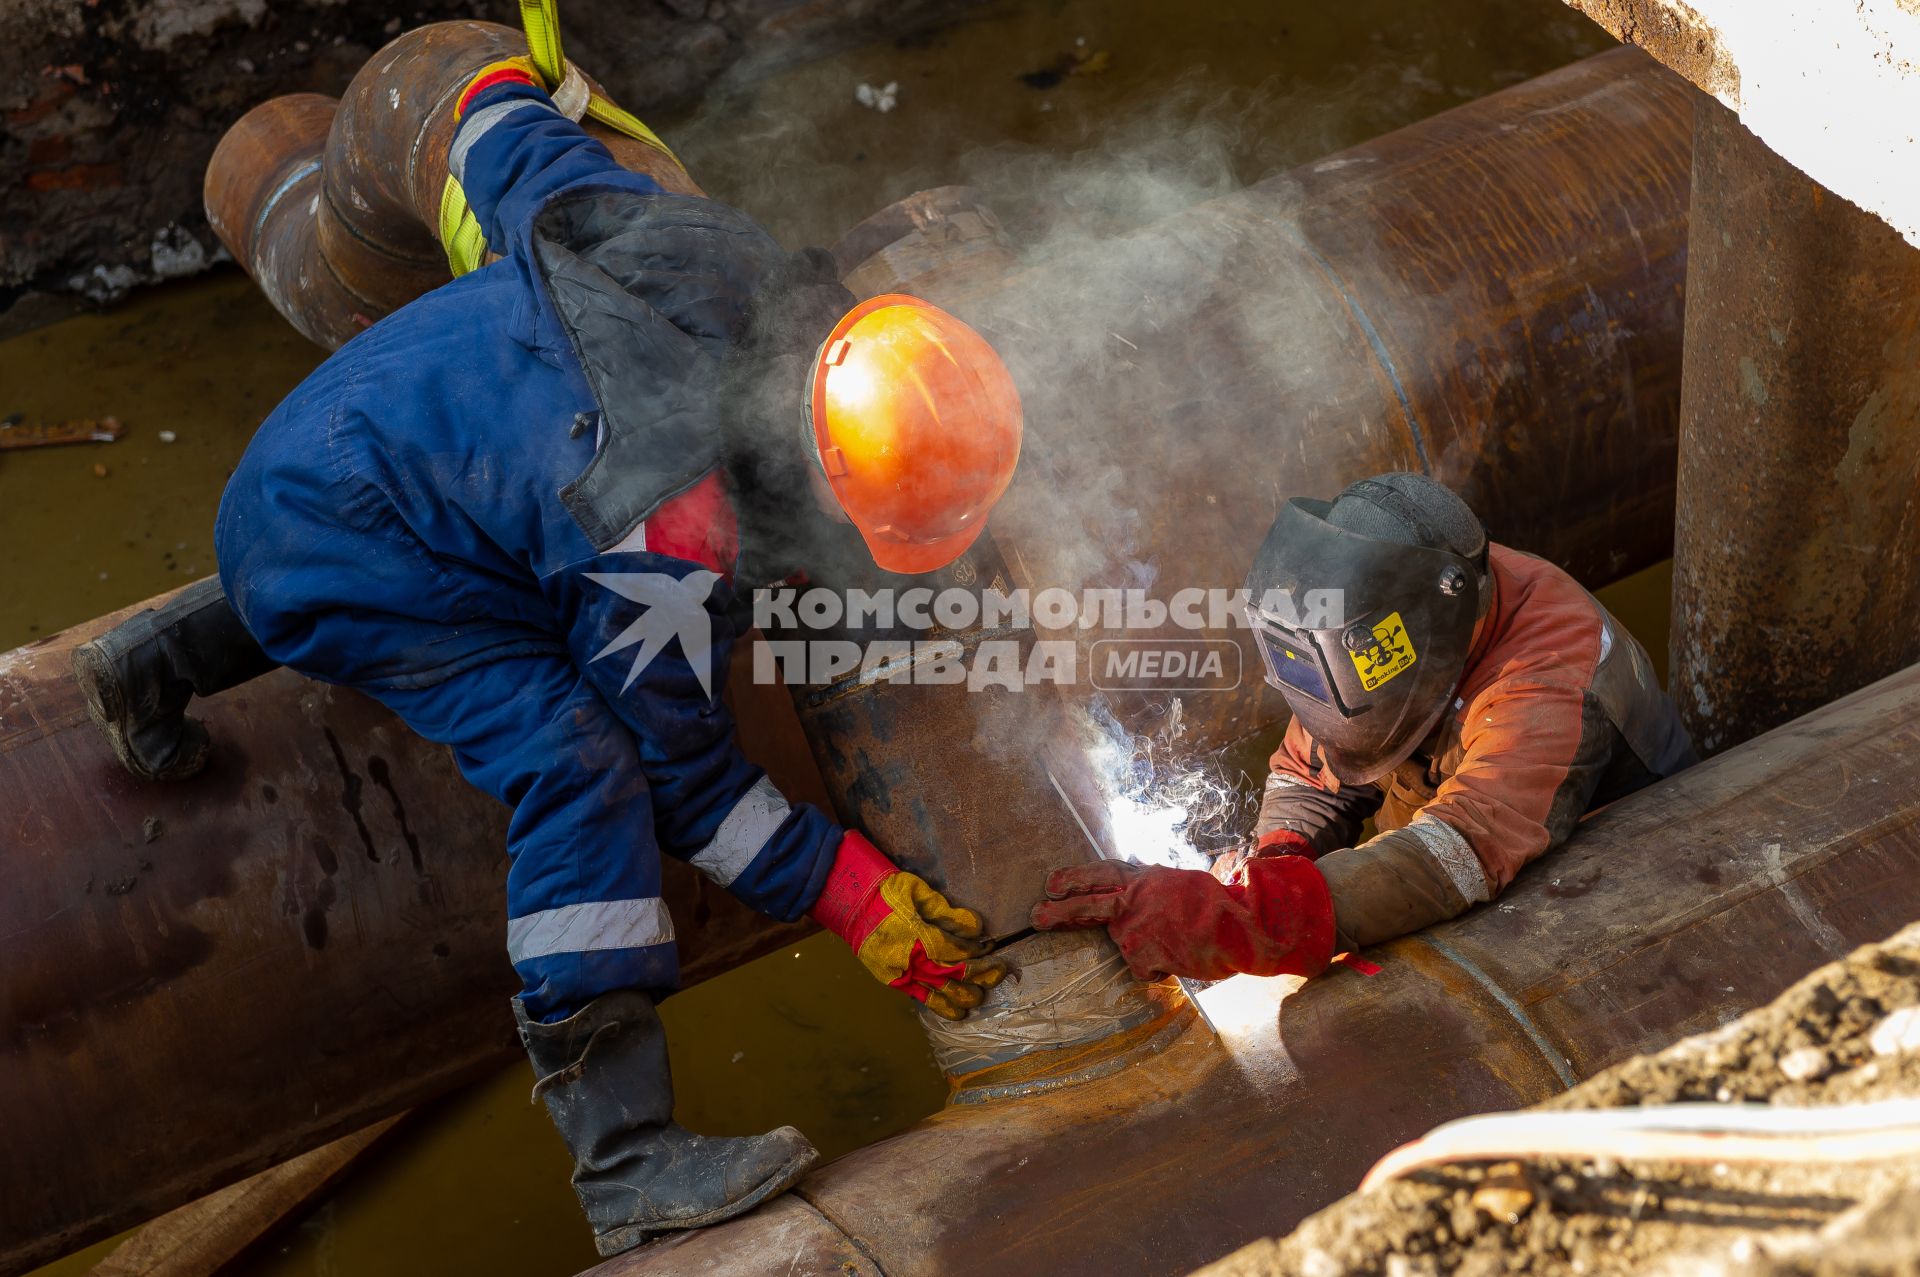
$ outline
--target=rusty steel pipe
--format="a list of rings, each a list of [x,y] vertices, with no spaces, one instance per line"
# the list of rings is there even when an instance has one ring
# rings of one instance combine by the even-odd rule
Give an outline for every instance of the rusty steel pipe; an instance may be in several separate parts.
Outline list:
[[[1670,668],[1675,696],[1695,740],[1706,751],[1720,750],[1920,658],[1920,324],[1920,253],[1879,219],[1826,190],[1770,150],[1724,106],[1699,94],[1692,212],[1701,233],[1689,270]]]
[[[994,541],[934,580],[1080,589],[1136,580],[1141,563],[1177,585],[1239,586],[1260,534],[1286,494],[1324,492],[1383,468],[1425,468],[1463,489],[1498,539],[1538,552],[1596,584],[1663,558],[1670,545],[1690,144],[1686,88],[1640,52],[1620,48],[1496,94],[1144,228],[1021,272],[986,211],[962,194],[931,192],[876,215],[851,232],[837,253],[855,288],[914,287],[989,330],[1016,370],[1028,408],[1029,442],[1020,477],[995,518]],[[799,691],[803,716],[842,816],[984,913],[996,934],[1018,929],[1048,864],[1083,853],[1084,841],[1033,759],[1073,755],[1052,707],[1000,708],[983,734],[981,699],[960,688],[843,683]],[[1188,749],[1217,749],[1281,718],[1285,706],[1257,678],[1258,659],[1239,633],[1241,687],[1187,704]],[[501,47],[420,59],[432,76],[383,51],[347,97],[379,104],[383,85],[405,71],[404,118],[444,120],[425,104]],[[337,127],[333,138],[366,135],[365,168],[403,172],[402,155],[435,151],[411,125],[396,132]],[[381,225],[412,219],[423,236],[432,178],[397,184],[377,205]],[[1115,697],[1124,724],[1135,730],[1166,715],[1166,697]],[[405,36],[450,49],[486,24],[437,25]],[[955,741],[977,742],[961,769],[929,771],[918,763],[950,752]],[[1062,495],[1093,488],[1113,498],[1062,517]],[[278,299],[293,270],[288,256],[262,287]],[[853,570],[817,580],[869,585]],[[1073,635],[1087,652],[1105,631]],[[241,188],[210,170],[209,187]]]
[[[1662,509],[1683,238],[1686,131],[1674,127],[1670,87],[1634,55],[1609,54],[1142,231],[1102,264],[1112,285],[1077,323],[1037,332],[1020,303],[1084,278],[1070,261],[1010,276],[1006,255],[974,242],[936,290],[995,331],[1021,370],[1032,414],[1032,460],[995,538],[1012,584],[1079,583],[1065,525],[1033,515],[1048,481],[1074,492],[1073,446],[1104,467],[1138,447],[1134,473],[1169,476],[1141,489],[1143,545],[1174,569],[1235,584],[1282,490],[1321,490],[1419,453],[1409,421],[1423,425],[1437,469],[1455,479],[1518,464],[1529,482],[1469,487],[1497,531],[1601,575],[1658,554],[1664,535],[1645,512]],[[11,711],[0,774],[37,799],[22,818],[21,925],[0,927],[0,978],[60,968],[8,962],[12,949],[64,919],[80,929],[43,951],[77,955],[124,910],[146,908],[134,831],[153,813],[193,850],[171,872],[218,884],[228,851],[238,886],[180,907],[215,955],[171,979],[148,966],[150,944],[91,967],[105,992],[78,981],[71,1034],[53,1040],[10,1013],[22,1042],[5,1095],[43,1095],[58,1070],[79,1068],[86,1104],[23,1112],[29,1147],[100,1146],[127,1122],[142,1156],[21,1182],[22,1219],[0,1256],[47,1255],[450,1085],[449,1075],[409,1077],[407,1097],[388,1091],[401,1067],[417,1067],[424,1033],[449,1060],[498,1039],[484,1006],[422,1024],[421,1009],[506,975],[497,953],[498,904],[471,886],[455,914],[493,939],[394,973],[375,964],[439,922],[430,900],[407,905],[377,878],[351,895],[369,939],[351,963],[317,962],[298,925],[317,883],[301,877],[299,831],[314,827],[335,851],[360,845],[343,803],[350,788],[370,829],[382,810],[364,783],[350,787],[324,734],[329,727],[359,777],[358,751],[379,752],[401,793],[399,757],[439,762],[413,827],[497,859],[497,828],[480,837],[448,764],[358,699],[279,675],[211,702],[216,737],[239,742],[239,754],[148,811],[156,796],[115,773],[65,674],[73,635],[9,658]],[[998,921],[1022,916],[1046,864],[1086,854],[1030,752],[1008,752],[1006,741],[1037,730],[1045,747],[1073,749],[1059,727],[1025,718],[1005,735],[981,705],[806,690],[835,808]],[[222,1033],[236,1008],[260,1017],[246,1032],[258,1070],[218,1078],[221,1093],[253,1097],[259,1111],[176,1128],[193,1106],[194,1049]],[[308,295],[286,287],[316,261],[272,245],[309,243],[285,228],[239,255],[279,304]],[[1170,437],[1197,435],[1243,460],[1180,496],[1192,466],[1167,466]],[[1334,334],[1334,347],[1311,349],[1312,386],[1249,348],[1295,341],[1297,332]],[[150,1065],[112,1098],[137,1097],[139,1117],[108,1101],[109,1064],[144,1039]],[[1522,225],[1521,208],[1538,221],[1497,257],[1475,258],[1473,235]],[[300,204],[265,204],[257,188],[232,225],[280,226]],[[306,980],[324,989],[400,988],[393,997],[303,1001]],[[238,774],[241,760],[289,805],[276,815]],[[1086,359],[1086,340],[1125,335],[1132,355]],[[1369,231],[1301,230],[1373,207]],[[133,890],[94,900],[73,865]],[[1596,382],[1566,347],[1612,354]],[[1297,297],[1292,323],[1268,330],[1269,302]],[[1050,392],[1042,374],[1065,354],[1074,375]],[[1242,706],[1214,717],[1241,731],[1255,712]],[[1277,409],[1291,405],[1298,417],[1273,444]],[[179,934],[178,913],[156,909],[154,926]],[[316,333],[328,343],[352,334],[344,321]],[[1155,276],[1144,266],[1155,254],[1180,270]],[[1300,190],[1328,202],[1328,215],[1302,204]],[[1089,414],[1112,431],[1088,442]],[[282,1085],[312,1063],[314,1082]],[[929,205],[914,232],[946,215]],[[716,899],[713,934],[728,934]],[[1360,250],[1378,235],[1379,263]]]
[[[208,769],[187,781],[142,783],[119,766],[71,674],[70,651],[127,615],[121,612],[0,657],[0,1013],[0,1126],[13,1153],[0,1163],[0,1273],[15,1274],[484,1074],[519,1054],[506,1001],[518,986],[504,951],[506,809],[463,781],[448,750],[420,739],[368,697],[280,671],[194,706],[216,741]],[[687,982],[697,981],[790,943],[812,928],[771,923],[684,865],[668,861],[664,880]],[[784,693],[753,685],[739,666],[731,687],[746,749],[794,792],[824,798]]]
[[[212,166],[223,171],[246,169],[257,176],[248,186],[223,186],[221,201],[206,200],[213,228],[230,253],[266,291],[276,310],[285,316],[314,312],[352,314],[357,302],[318,255],[317,236],[323,159],[338,100],[319,94],[295,94],[273,99],[249,111],[220,139]],[[314,333],[297,325],[310,338]]]
[[[971,309],[1012,354],[1043,448],[993,528],[1034,587],[1131,584],[1144,563],[1165,586],[1239,587],[1263,532],[1288,495],[1331,495],[1351,480],[1391,468],[1426,471],[1458,488],[1500,541],[1541,555],[1595,586],[1667,557],[1671,542],[1690,159],[1689,89],[1642,53],[1624,48],[1603,53],[1029,272]],[[1193,748],[1218,748],[1284,716],[1284,702],[1263,684],[1257,652],[1241,630],[1243,678],[1237,693],[1188,698],[1186,717]],[[1085,535],[1063,533],[1053,487],[1076,473],[1100,479],[1103,466],[1115,478],[1112,499],[1093,505]],[[1113,697],[1129,727],[1160,718],[1166,696]],[[1091,317],[1075,322],[1076,278],[1093,280]],[[1098,627],[1077,635],[1086,649],[1114,632]]]
[[[323,147],[313,143],[327,99],[308,94],[270,100],[248,113],[222,139],[208,167],[203,193],[210,223],[233,256],[262,286],[278,311],[307,337],[333,349],[376,320],[450,277],[436,231],[458,92],[488,62],[527,54],[523,33],[494,23],[463,21],[430,24],[401,34],[368,61],[328,117]],[[586,127],[628,168],[648,173],[669,191],[699,193],[683,168],[658,149],[588,121]]]
[[[993,519],[992,540],[930,583],[1103,589],[1152,581],[1162,602],[1182,587],[1239,588],[1260,538],[1288,495],[1332,495],[1349,481],[1390,468],[1425,469],[1461,489],[1498,540],[1544,555],[1595,585],[1664,558],[1671,543],[1691,124],[1686,86],[1639,51],[1619,48],[1112,239],[1086,244],[1017,273],[966,233],[933,234],[926,203],[902,217],[917,244],[948,239],[968,247],[959,265],[902,250],[914,273],[851,266],[866,287],[921,291],[987,330],[1018,376],[1029,422],[1021,471]],[[1021,925],[1048,869],[1088,853],[1042,766],[1080,748],[1051,695],[861,682],[859,671],[801,693],[801,717],[843,816],[1007,933]],[[1284,702],[1265,688],[1258,656],[1241,629],[1207,633],[1240,649],[1238,689],[1181,697],[1187,752],[1216,750],[1284,719]],[[1105,696],[1130,732],[1168,721],[1172,695]],[[1012,635],[1075,640],[1085,697],[1096,644],[1114,630]],[[882,582],[850,572],[816,582],[869,587]],[[851,237],[865,250],[881,217]],[[1000,635],[950,635],[965,647]]]
[[[1805,973],[1903,925],[1920,912],[1920,673],[1917,666],[1607,808],[1584,824],[1570,843],[1526,869],[1498,902],[1371,954],[1384,968],[1371,979],[1341,968],[1308,983],[1240,977],[1204,995],[1222,1030],[1217,1042],[1199,1027],[1112,1075],[1014,1100],[959,1106],[814,1172],[786,1199],[743,1219],[635,1252],[592,1269],[593,1277],[639,1277],[696,1271],[720,1277],[763,1273],[771,1255],[783,1271],[822,1277],[848,1271],[914,1277],[990,1271],[1092,1277],[1181,1274],[1260,1236],[1278,1235],[1353,1187],[1378,1155],[1454,1116],[1532,1104],[1626,1057],[1714,1027],[1768,1000]]]

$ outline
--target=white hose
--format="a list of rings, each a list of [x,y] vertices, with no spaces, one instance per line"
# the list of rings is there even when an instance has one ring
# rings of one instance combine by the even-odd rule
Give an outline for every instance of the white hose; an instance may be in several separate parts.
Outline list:
[[[1906,1099],[1806,1108],[1698,1103],[1582,1111],[1526,1111],[1479,1116],[1447,1123],[1382,1158],[1362,1181],[1363,1190],[1423,1168],[1456,1162],[1546,1158],[1652,1161],[1789,1163],[1878,1161],[1920,1157],[1920,1100]]]

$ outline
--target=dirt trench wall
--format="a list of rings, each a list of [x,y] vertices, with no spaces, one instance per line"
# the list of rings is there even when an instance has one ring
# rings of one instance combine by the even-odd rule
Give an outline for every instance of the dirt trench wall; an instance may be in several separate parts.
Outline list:
[[[348,0],[0,0],[0,314],[13,310],[15,326],[50,293],[110,301],[134,285],[200,271],[218,249],[201,210],[201,177],[219,135],[245,110],[267,97],[301,90],[337,94],[373,52],[404,27],[464,16],[517,24],[517,7],[506,0],[416,0],[401,6]],[[626,105],[643,112],[686,103],[724,74],[741,80],[850,42],[927,28],[979,6],[983,0],[561,0],[568,55],[595,73]]]
[[[1909,1277],[1920,1270],[1920,1161],[1681,1164],[1629,1159],[1530,1158],[1433,1167],[1352,1195],[1310,1217],[1286,1238],[1257,1242],[1191,1275],[1195,1277],[1714,1277]],[[1765,1007],[1657,1053],[1630,1058],[1537,1107],[1541,1109],[1603,1109],[1679,1103],[1758,1104],[1805,1108],[1920,1097],[1920,923],[1813,972]],[[1728,958],[1765,963],[1763,949]]]

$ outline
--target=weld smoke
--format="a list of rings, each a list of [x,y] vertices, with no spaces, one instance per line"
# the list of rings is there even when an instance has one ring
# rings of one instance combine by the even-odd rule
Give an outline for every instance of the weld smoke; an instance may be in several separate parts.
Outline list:
[[[977,186],[1001,215],[1026,268],[989,294],[955,307],[994,341],[1020,384],[1029,426],[1019,475],[993,522],[1016,587],[1149,590],[1236,589],[1260,535],[1301,476],[1326,464],[1295,452],[1296,423],[1279,415],[1281,404],[1326,411],[1326,370],[1349,355],[1304,257],[1273,254],[1274,228],[1294,225],[1296,191],[1288,178],[1269,178],[1247,199],[1225,199],[1262,171],[1261,158],[1294,160],[1330,149],[1347,103],[1321,97],[1283,148],[1248,135],[1250,122],[1274,116],[1270,98],[1206,93],[1195,78],[1125,119],[1102,119],[1077,153],[1000,145],[888,175],[886,198],[952,182]],[[1237,802],[1226,779],[1193,769],[1186,760],[1222,742],[1195,738],[1177,701],[1163,696],[1085,706],[1088,741],[1114,812],[1163,819],[1187,844]],[[839,150],[789,113],[768,112],[742,122],[738,102],[674,131],[701,154],[739,144],[769,162],[716,192],[826,239],[878,207],[866,169],[854,174]],[[1032,758],[1049,734],[1029,698],[980,693],[971,748],[998,758]],[[939,134],[976,127],[958,114],[944,120],[913,98],[911,78],[887,127]],[[1403,68],[1356,77],[1354,97],[1371,96],[1376,115]],[[828,218],[787,213],[799,191],[842,209]],[[693,144],[702,129],[715,135],[710,147]],[[1418,84],[1398,87],[1401,97],[1428,91]],[[848,208],[849,187],[865,188]]]

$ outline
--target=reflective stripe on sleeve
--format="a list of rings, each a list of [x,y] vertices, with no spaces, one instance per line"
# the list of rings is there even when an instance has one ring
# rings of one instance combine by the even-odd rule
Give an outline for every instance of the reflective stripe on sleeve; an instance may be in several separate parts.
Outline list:
[[[1471,904],[1490,900],[1491,894],[1484,868],[1464,835],[1442,820],[1422,815],[1416,818],[1405,827],[1406,832],[1415,835],[1445,871],[1464,899]]]
[[[531,98],[514,98],[492,104],[469,116],[462,122],[449,152],[449,171],[456,180],[464,183],[464,168],[469,150],[484,134],[501,122],[507,115],[524,108],[532,108],[559,113],[551,104]]]
[[[769,839],[786,820],[791,807],[769,778],[763,776],[733,807],[708,843],[690,857],[691,863],[719,885],[729,887],[753,861]]]
[[[646,947],[673,941],[674,933],[669,912],[660,897],[586,903],[557,907],[508,921],[508,953],[513,962],[560,954]]]

